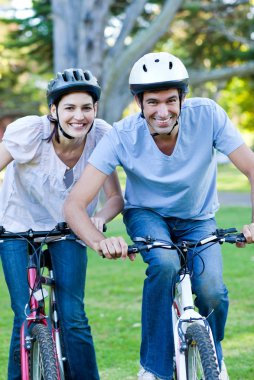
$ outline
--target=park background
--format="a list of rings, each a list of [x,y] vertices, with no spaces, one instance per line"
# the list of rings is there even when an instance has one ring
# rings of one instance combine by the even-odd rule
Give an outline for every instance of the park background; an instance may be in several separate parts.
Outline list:
[[[151,51],[166,51],[180,56],[189,71],[191,88],[189,96],[207,96],[218,102],[228,113],[230,117],[243,134],[247,145],[254,147],[254,109],[253,104],[254,76],[254,0],[150,0],[28,0],[16,1],[0,0],[0,138],[9,122],[29,114],[43,114],[48,112],[45,95],[47,83],[57,72],[69,67],[80,67],[91,70],[98,78],[103,90],[99,108],[99,116],[111,123],[136,110],[128,88],[128,75],[133,64],[140,56]],[[86,305],[95,341],[102,380],[135,380],[138,367],[140,332],[140,315],[141,293],[145,267],[139,256],[134,263],[118,261],[112,263],[101,259],[93,252],[89,250],[89,264],[86,297]],[[225,281],[229,289],[231,304],[224,345],[226,360],[231,380],[254,380],[254,286],[253,275],[254,259],[253,246],[242,250],[224,246],[223,250]],[[218,165],[219,175],[218,189],[225,199],[232,199],[230,205],[223,204],[217,216],[219,227],[237,226],[241,230],[242,224],[250,221],[251,213],[249,198],[247,194],[250,190],[246,179],[227,163],[222,163]],[[0,271],[0,380],[7,380],[6,371],[9,339],[11,332],[12,317],[8,295],[1,268]],[[109,225],[108,234],[126,234],[120,216]],[[247,200],[241,207],[231,198],[232,192],[243,195]],[[124,174],[120,171],[121,184],[124,189]]]

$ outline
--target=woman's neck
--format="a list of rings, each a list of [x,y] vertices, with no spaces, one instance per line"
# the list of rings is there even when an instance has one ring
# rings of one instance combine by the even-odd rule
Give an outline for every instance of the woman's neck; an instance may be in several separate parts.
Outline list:
[[[64,164],[70,168],[74,167],[76,163],[77,163],[83,152],[86,142],[86,136],[83,138],[68,139],[61,135],[60,136],[60,143],[58,143],[54,138],[52,141],[55,152],[60,159]]]

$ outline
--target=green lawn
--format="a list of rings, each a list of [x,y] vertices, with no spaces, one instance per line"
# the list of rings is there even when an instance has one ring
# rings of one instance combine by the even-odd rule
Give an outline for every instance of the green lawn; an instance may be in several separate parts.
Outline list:
[[[250,192],[250,186],[247,178],[242,173],[237,170],[233,164],[219,164],[218,167],[218,172],[217,185],[218,191],[245,192]],[[118,173],[122,188],[123,190],[125,186],[125,174],[122,168],[118,168]]]
[[[114,261],[102,260],[95,252],[90,251],[86,295],[86,307],[92,328],[96,348],[98,363],[102,380],[136,380],[139,358],[140,326],[140,315],[141,295],[145,266],[138,256],[135,262],[125,261]],[[225,245],[223,249],[225,280],[228,287],[231,301],[224,345],[224,353],[231,380],[254,380],[254,367],[253,363],[254,351],[254,283],[253,277],[254,269],[254,248],[250,246],[244,249],[237,249],[233,246]],[[6,371],[8,351],[8,343],[11,331],[12,317],[7,292],[2,273],[0,269],[0,286],[1,290],[0,307],[0,380],[7,380]],[[217,215],[218,224],[221,228],[234,226],[241,228],[242,224],[249,219],[250,208],[222,208]],[[125,230],[119,217],[109,225],[108,234],[116,235],[121,234],[125,236]]]
[[[219,191],[224,191],[245,192],[249,192],[250,190],[250,186],[247,177],[246,177],[233,166],[233,164],[222,164],[218,165],[218,176],[217,187]]]

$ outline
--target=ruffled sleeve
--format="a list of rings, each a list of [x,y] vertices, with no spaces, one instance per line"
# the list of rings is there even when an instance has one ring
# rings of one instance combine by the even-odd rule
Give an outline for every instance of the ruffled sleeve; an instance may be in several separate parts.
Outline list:
[[[105,134],[112,129],[112,126],[105,121],[97,118],[96,120],[95,118],[95,134],[96,146],[98,143],[104,135]]]
[[[4,134],[3,139],[4,144],[6,148],[13,158],[19,163],[23,164],[28,162],[36,158],[40,154],[43,136],[43,126],[42,117],[36,116],[28,116],[19,119],[8,125]]]

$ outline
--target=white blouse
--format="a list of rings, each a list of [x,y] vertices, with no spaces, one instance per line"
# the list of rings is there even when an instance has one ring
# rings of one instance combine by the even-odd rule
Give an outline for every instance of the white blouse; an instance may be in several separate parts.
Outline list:
[[[50,123],[46,116],[28,116],[17,120],[9,125],[6,130],[3,139],[4,145],[14,159],[7,167],[2,187],[0,193],[0,223],[6,230],[14,232],[25,231],[29,229],[40,230],[49,230],[55,227],[58,222],[64,221],[62,210],[63,203],[68,194],[81,175],[91,153],[102,137],[111,127],[111,126],[101,119],[95,119],[93,127],[87,136],[86,143],[82,154],[79,160],[73,168],[73,183],[67,189],[64,180],[65,173],[68,168],[59,158],[55,152],[52,142],[48,143],[45,139],[51,134]],[[98,200],[98,195],[89,205],[87,210],[89,215],[92,215],[96,207]]]

